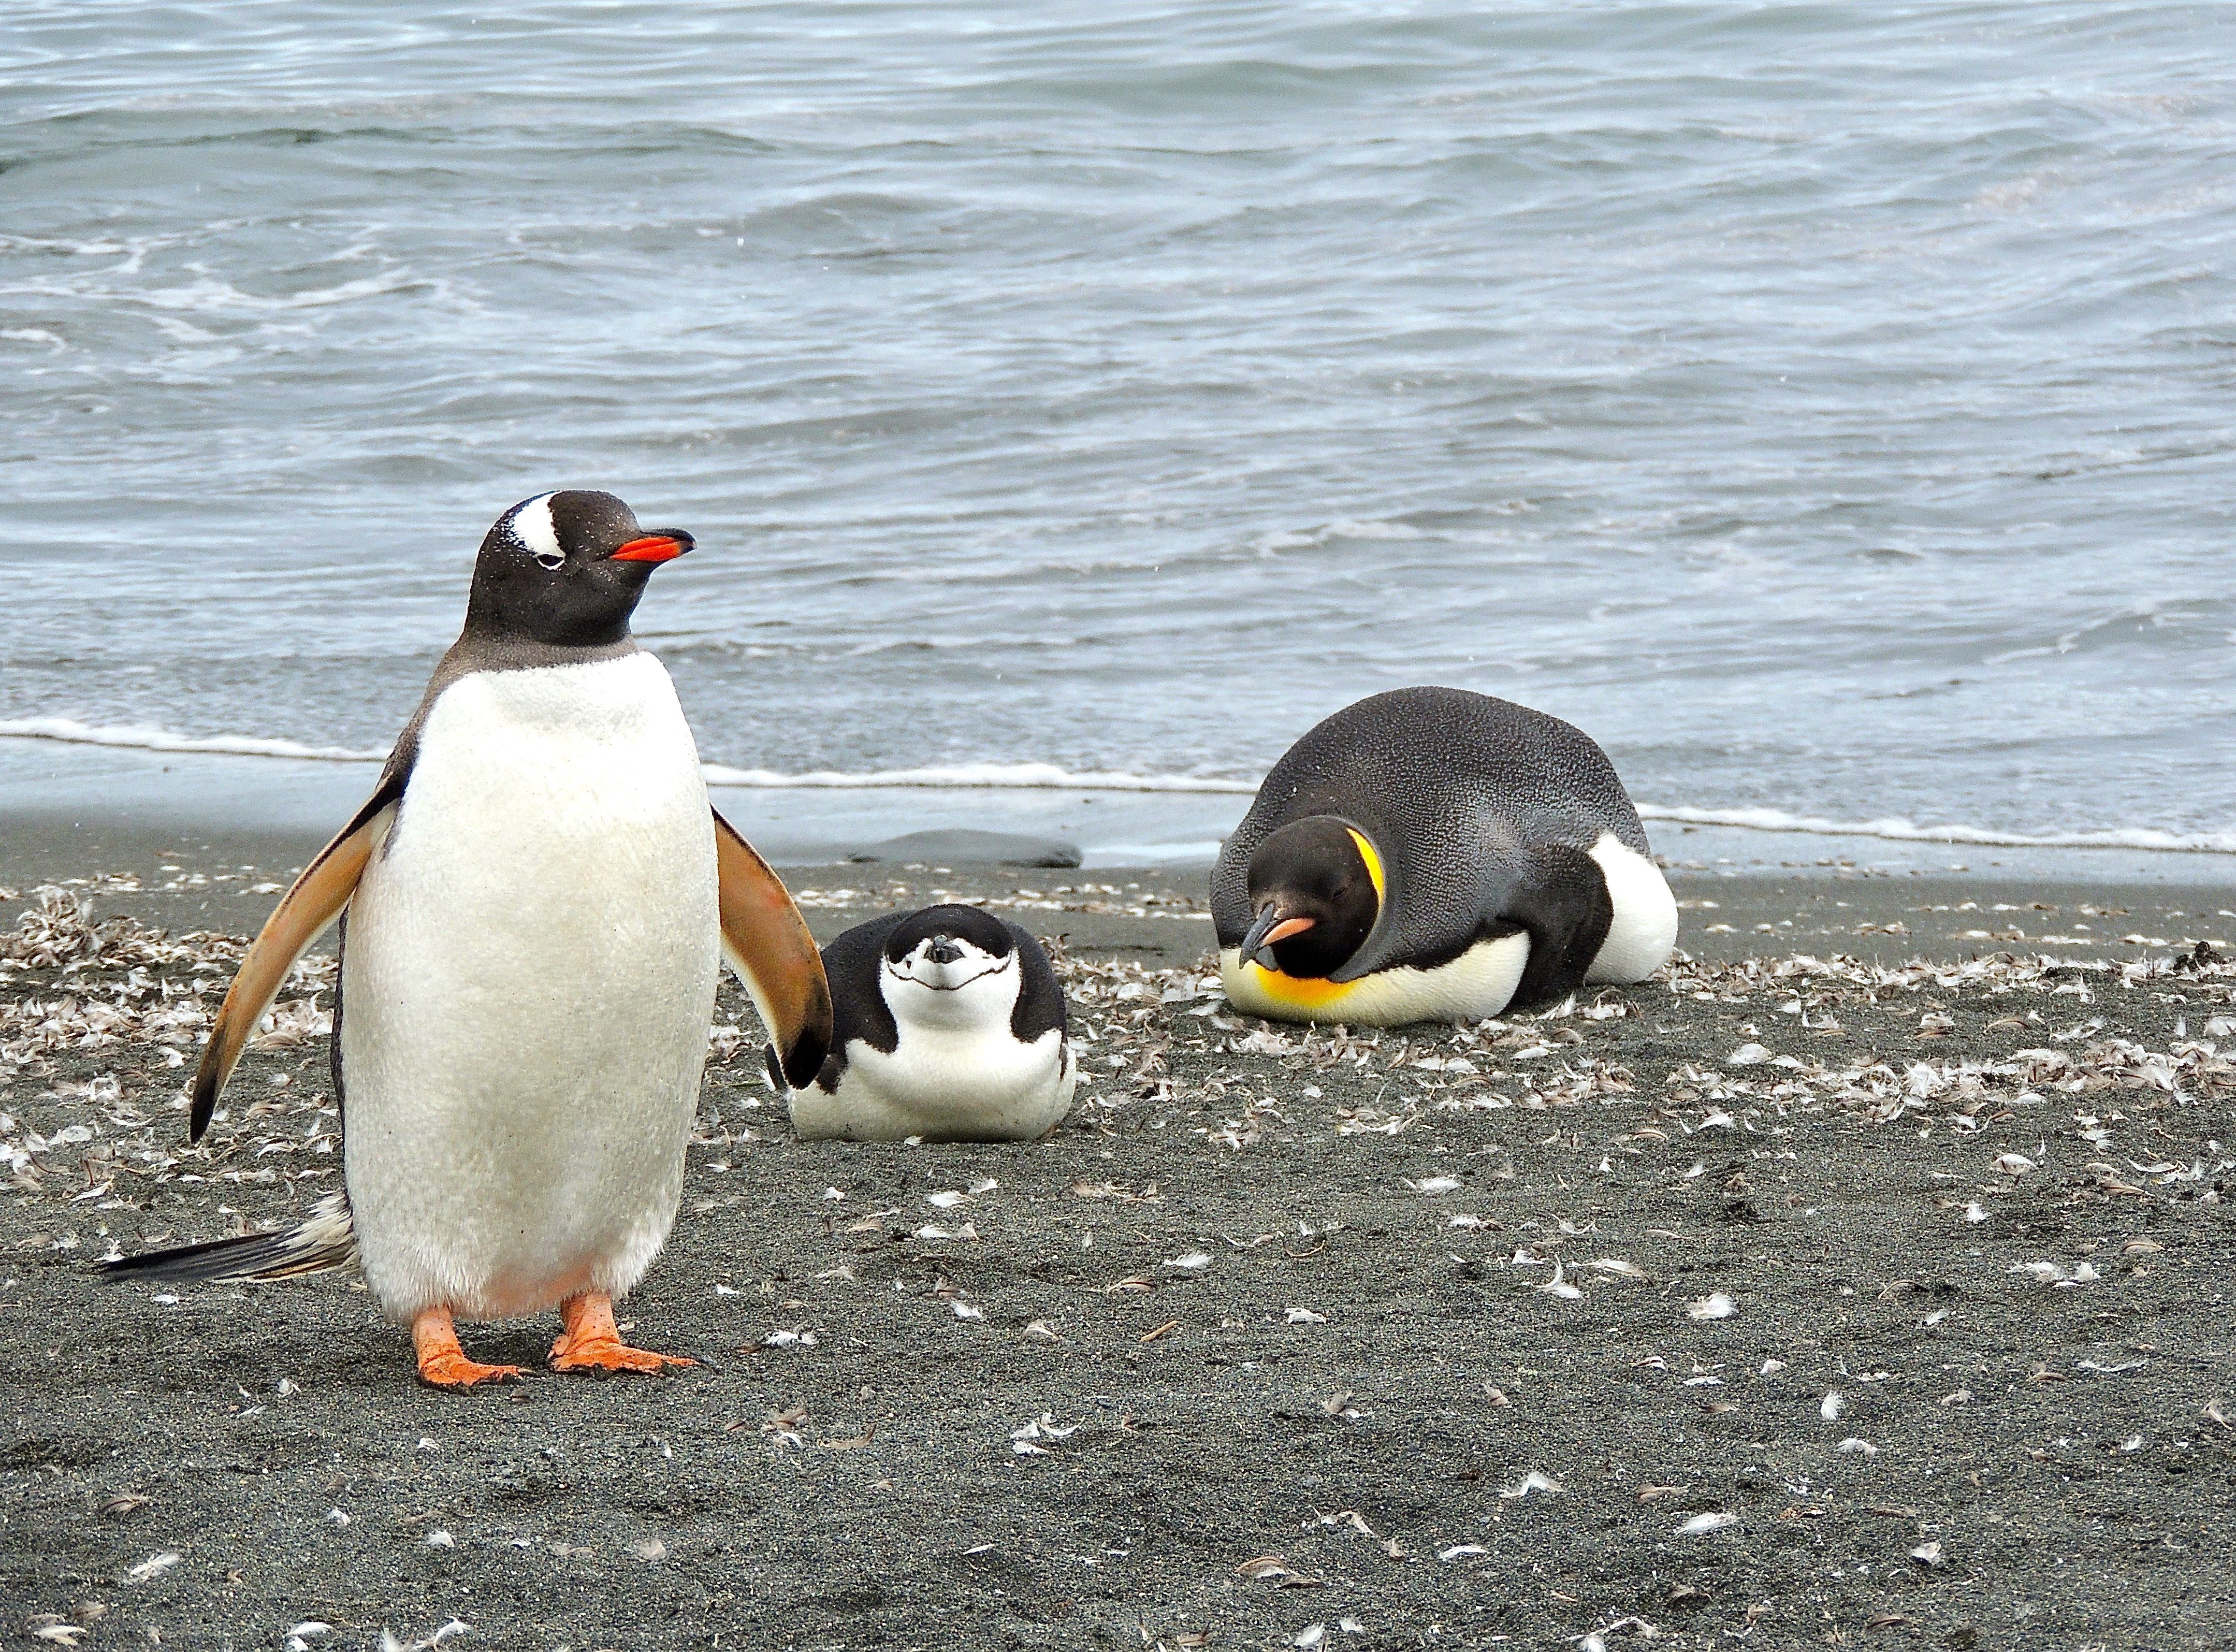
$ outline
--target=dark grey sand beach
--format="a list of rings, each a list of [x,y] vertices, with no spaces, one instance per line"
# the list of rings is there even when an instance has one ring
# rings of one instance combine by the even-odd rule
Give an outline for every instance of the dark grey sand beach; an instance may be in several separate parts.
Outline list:
[[[1072,1122],[1031,1146],[908,1148],[798,1142],[763,1082],[751,1010],[726,986],[683,1212],[667,1254],[623,1315],[639,1341],[704,1361],[668,1380],[559,1379],[460,1395],[417,1386],[404,1341],[348,1282],[172,1291],[100,1282],[98,1257],[286,1220],[340,1181],[322,1026],[330,964],[309,967],[240,1073],[203,1148],[185,1146],[181,1088],[211,1010],[299,846],[14,833],[0,865],[0,1633],[62,1646],[599,1648],[1610,1646],[2213,1647],[2236,1644],[2228,1225],[2236,890],[1797,870],[1788,878],[1678,875],[1687,958],[1653,983],[1468,1030],[1304,1031],[1232,1015],[1207,977],[1200,872],[1003,872],[839,866],[786,873],[819,933],[947,892],[986,900],[1056,942],[1092,1081]],[[518,1323],[467,1332],[470,1353],[536,1366],[556,1326]]]

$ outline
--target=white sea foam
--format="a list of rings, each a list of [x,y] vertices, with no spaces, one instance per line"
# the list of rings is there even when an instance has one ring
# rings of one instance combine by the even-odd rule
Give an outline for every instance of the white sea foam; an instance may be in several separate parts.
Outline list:
[[[1165,774],[1146,775],[1109,771],[1070,771],[1045,763],[1008,764],[983,762],[901,769],[852,772],[825,770],[795,773],[706,764],[705,775],[710,785],[759,788],[841,789],[909,788],[950,789],[999,789],[1250,794],[1257,790],[1258,780]]]
[[[2236,832],[2177,833],[2144,826],[2062,833],[2021,833],[1955,823],[1920,826],[1896,816],[1862,821],[1842,821],[1766,808],[1719,809],[1640,804],[1637,809],[1642,819],[1779,833],[1864,837],[1897,841],[1939,842],[1997,846],[2056,848],[2120,848],[2154,851],[2226,853],[2236,852]]]
[[[312,746],[293,740],[243,735],[188,736],[143,726],[92,726],[66,718],[38,717],[0,721],[0,737],[31,739],[159,752],[244,755],[324,761],[383,761],[389,751]]]

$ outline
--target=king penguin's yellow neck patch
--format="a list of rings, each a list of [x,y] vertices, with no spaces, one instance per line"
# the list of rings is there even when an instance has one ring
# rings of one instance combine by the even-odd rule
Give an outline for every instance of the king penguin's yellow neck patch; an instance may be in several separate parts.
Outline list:
[[[1386,898],[1386,883],[1381,859],[1372,843],[1356,828],[1346,827],[1369,873],[1378,900],[1378,908]]]
[[[1278,971],[1269,971],[1253,960],[1240,966],[1241,976],[1272,1004],[1292,1009],[1315,1010],[1326,1008],[1354,992],[1358,983],[1337,983],[1325,978],[1292,977]],[[1263,1012],[1256,1006],[1246,1003],[1240,1006],[1255,1012]]]

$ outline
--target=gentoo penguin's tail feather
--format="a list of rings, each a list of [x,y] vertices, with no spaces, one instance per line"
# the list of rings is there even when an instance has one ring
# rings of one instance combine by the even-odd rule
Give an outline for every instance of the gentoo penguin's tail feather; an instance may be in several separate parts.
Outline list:
[[[122,1281],[137,1280],[185,1281],[241,1280],[277,1280],[336,1270],[354,1265],[358,1253],[352,1214],[345,1195],[336,1192],[321,1199],[305,1220],[289,1230],[233,1237],[126,1258],[104,1265],[104,1277]]]

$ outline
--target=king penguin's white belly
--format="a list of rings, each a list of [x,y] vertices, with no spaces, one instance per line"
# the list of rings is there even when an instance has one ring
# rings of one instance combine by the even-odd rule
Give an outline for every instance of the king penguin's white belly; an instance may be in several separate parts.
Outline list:
[[[1289,977],[1241,960],[1239,948],[1224,948],[1220,954],[1222,984],[1229,1001],[1244,1012],[1286,1020],[1395,1026],[1425,1021],[1463,1021],[1492,1017],[1506,1008],[1523,972],[1529,952],[1528,934],[1519,932],[1477,942],[1452,961],[1426,969],[1402,966],[1378,971],[1348,983]]]
[[[857,1039],[850,1042],[836,1092],[812,1084],[791,1095],[790,1113],[796,1130],[804,1137],[892,1142],[918,1135],[931,1141],[1034,1140],[1065,1118],[1073,1102],[1076,1078],[1075,1057],[1063,1035],[1052,1028],[1030,1043],[1020,1043],[1004,1024],[996,1030],[939,1030],[904,1025],[890,1055]]]
[[[697,1099],[720,955],[714,830],[694,744],[665,670],[648,654],[596,663],[470,675],[446,688],[430,709],[406,793],[347,912],[341,1035],[347,1175],[365,1277],[385,1311],[400,1319],[434,1305],[480,1319],[536,1312],[584,1288],[627,1291],[664,1242],[680,1198],[686,1143]]]

